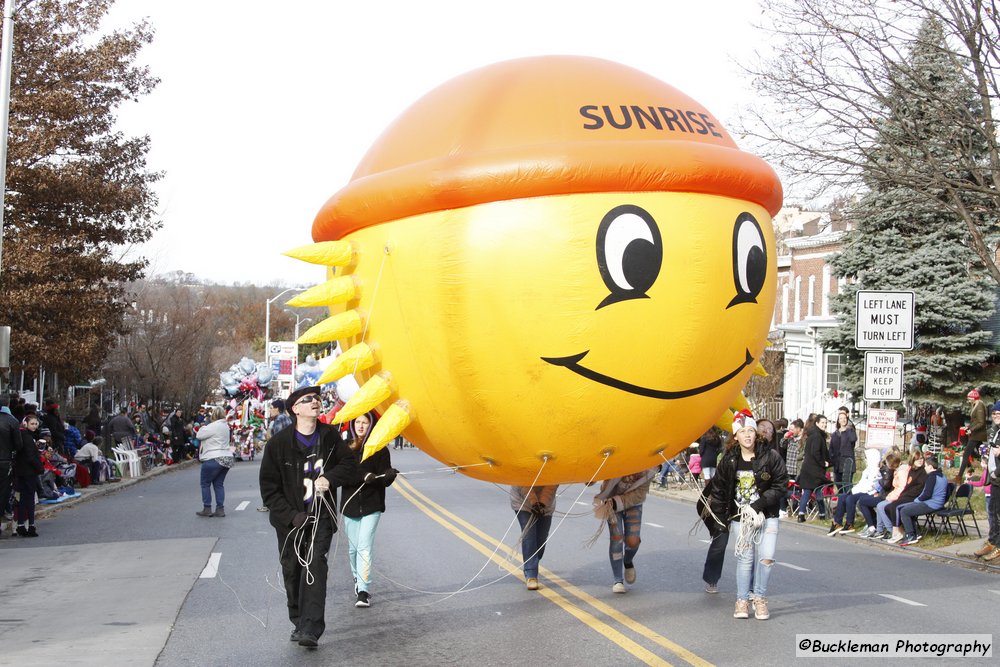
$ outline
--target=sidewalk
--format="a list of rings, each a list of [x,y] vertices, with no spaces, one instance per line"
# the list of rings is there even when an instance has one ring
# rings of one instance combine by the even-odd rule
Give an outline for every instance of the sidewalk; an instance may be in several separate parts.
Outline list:
[[[169,466],[157,466],[145,472],[142,476],[134,478],[128,477],[124,478],[119,482],[110,482],[99,485],[92,485],[84,489],[76,489],[82,495],[54,504],[47,504],[37,503],[35,511],[37,517],[48,517],[67,507],[72,506],[111,494],[157,476],[163,474],[197,465],[198,461],[194,459]]]
[[[934,549],[921,549],[914,546],[905,547],[906,550],[923,556],[936,557],[960,562],[965,565],[977,567],[990,571],[1000,572],[1000,560],[989,563],[976,559],[973,552],[983,545],[984,539],[975,537],[954,544]],[[654,482],[650,488],[650,493],[657,496],[679,501],[695,504],[700,494],[698,490],[684,488],[675,483],[670,485],[666,490],[662,489]],[[825,535],[828,525],[817,525],[809,523],[800,524],[786,519],[781,523],[800,529],[811,530]],[[985,517],[978,517],[979,523],[985,539]],[[847,535],[843,537],[874,544],[875,542]],[[875,545],[890,549],[904,549],[893,545]],[[975,534],[975,530],[969,521],[970,533]]]

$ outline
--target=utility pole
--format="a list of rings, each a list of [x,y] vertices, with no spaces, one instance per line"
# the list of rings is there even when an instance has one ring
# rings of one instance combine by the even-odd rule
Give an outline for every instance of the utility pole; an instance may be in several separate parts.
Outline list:
[[[14,0],[5,0],[2,28],[2,54],[0,54],[0,272],[3,267],[3,248],[7,154],[7,142],[9,126],[10,85],[11,79]]]

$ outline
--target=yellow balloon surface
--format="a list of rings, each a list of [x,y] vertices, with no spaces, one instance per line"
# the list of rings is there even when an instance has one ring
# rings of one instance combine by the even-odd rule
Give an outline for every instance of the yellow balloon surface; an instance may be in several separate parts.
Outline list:
[[[351,276],[301,297],[311,304],[325,302],[338,317],[313,326],[300,340],[317,343],[339,337],[345,350],[364,342],[351,373],[363,386],[340,414],[394,410],[371,434],[387,440],[399,429],[418,447],[471,476],[495,482],[526,485],[605,479],[653,467],[688,445],[742,400],[740,391],[759,364],[774,308],[776,269],[772,217],[781,207],[782,191],[777,175],[762,159],[740,150],[712,112],[674,87],[625,65],[588,57],[546,56],[494,64],[449,80],[411,105],[369,149],[349,182],[327,201],[312,224],[315,247],[296,249],[293,256],[335,267],[334,277]]]
[[[367,319],[364,339],[377,348],[379,364],[356,374],[360,383],[381,371],[388,371],[399,395],[411,403],[415,419],[404,434],[420,448],[449,465],[493,464],[465,469],[470,476],[502,483],[532,483],[547,457],[540,483],[587,481],[602,464],[601,479],[652,467],[684,448],[732,404],[760,358],[772,314],[774,298],[774,242],[770,215],[759,206],[719,196],[681,193],[601,193],[503,201],[423,215],[366,228],[346,236],[358,250],[357,264],[341,272],[355,276],[362,297],[352,304]],[[362,340],[360,335],[341,342],[346,348]],[[652,263],[656,275],[639,275]]]

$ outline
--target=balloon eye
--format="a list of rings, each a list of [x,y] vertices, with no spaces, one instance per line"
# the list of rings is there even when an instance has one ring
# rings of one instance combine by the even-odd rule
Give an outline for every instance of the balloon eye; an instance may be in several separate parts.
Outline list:
[[[610,294],[599,304],[597,308],[628,299],[649,298],[646,294],[658,276],[662,262],[663,249],[660,233],[656,222],[646,210],[634,205],[623,205],[614,208],[605,215],[599,226],[596,243],[598,268]]]
[[[767,253],[762,232],[757,221],[750,213],[744,212],[739,215],[735,224],[733,236],[733,272],[736,294],[727,307],[742,303],[756,303],[756,299],[762,288],[767,274]]]

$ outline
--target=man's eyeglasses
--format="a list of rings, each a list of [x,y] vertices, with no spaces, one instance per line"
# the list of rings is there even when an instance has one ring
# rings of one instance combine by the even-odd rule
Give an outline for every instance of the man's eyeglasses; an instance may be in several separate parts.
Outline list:
[[[302,404],[322,401],[319,395],[312,394],[304,397],[297,401],[294,405],[300,405]]]

